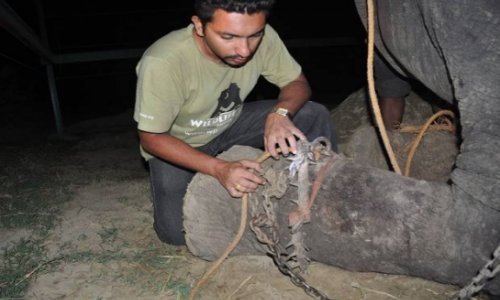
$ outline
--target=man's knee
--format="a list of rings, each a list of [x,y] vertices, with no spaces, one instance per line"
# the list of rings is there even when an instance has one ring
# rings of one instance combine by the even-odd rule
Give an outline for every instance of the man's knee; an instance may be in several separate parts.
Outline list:
[[[182,214],[183,200],[187,186],[194,175],[194,173],[179,167],[169,164],[157,159],[150,160],[150,172],[152,188],[152,195],[154,219],[154,228],[159,239],[166,243],[174,245],[183,245],[185,242],[183,231],[183,223]]]
[[[154,222],[154,229],[159,239],[163,242],[172,245],[185,245],[185,238],[182,230],[182,226],[180,227],[170,224],[166,220],[161,218],[157,218]]]
[[[160,240],[166,243],[174,245],[181,245],[185,244],[183,229],[183,223],[182,208],[183,204],[184,190],[180,189],[166,189],[162,186],[157,185],[153,185],[152,190],[154,222],[154,228]]]
[[[310,118],[316,117],[318,116],[323,118],[326,117],[330,118],[330,113],[326,107],[322,104],[316,102],[310,101],[308,101],[299,111],[296,116],[301,115],[301,116],[309,119]]]
[[[336,142],[337,142],[335,126],[329,110],[322,104],[312,101],[308,101],[301,109],[293,119],[297,127],[302,130],[310,142],[317,137],[322,136],[329,138],[332,144],[332,148],[335,152],[337,148]]]
[[[332,120],[331,115],[327,108],[323,105],[319,103],[308,101],[299,111],[293,119],[294,123],[296,124],[299,129],[303,130],[306,135],[308,131],[318,132],[319,131],[323,133],[327,132],[331,129],[333,121]]]

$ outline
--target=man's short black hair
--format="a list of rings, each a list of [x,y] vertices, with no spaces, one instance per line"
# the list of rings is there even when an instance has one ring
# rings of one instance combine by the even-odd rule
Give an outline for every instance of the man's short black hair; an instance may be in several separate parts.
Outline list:
[[[216,9],[221,9],[227,12],[235,12],[245,14],[251,14],[259,12],[263,12],[268,16],[274,4],[275,0],[195,0],[195,13],[200,19],[203,24],[211,21],[213,14]]]

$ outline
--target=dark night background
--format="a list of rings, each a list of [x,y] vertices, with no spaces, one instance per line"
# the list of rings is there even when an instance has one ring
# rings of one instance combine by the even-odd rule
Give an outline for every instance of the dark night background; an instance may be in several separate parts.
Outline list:
[[[313,90],[313,100],[333,107],[353,92],[363,86],[365,81],[365,33],[352,0],[326,1],[313,0],[307,1],[278,0],[269,21],[287,44],[291,53],[302,66]],[[188,25],[192,13],[192,1],[171,0],[157,1],[146,0],[129,2],[112,0],[108,1],[87,0],[69,1],[40,0],[44,11],[42,20],[46,26],[50,49],[56,54],[125,49],[144,49],[157,39],[170,31]],[[60,106],[65,127],[85,120],[115,115],[129,111],[133,108],[136,82],[135,66],[140,57],[100,61],[60,64],[54,65]],[[2,117],[0,123],[2,135],[24,130],[27,135],[43,136],[56,130],[45,69],[39,57],[4,28],[0,28],[0,109]],[[36,33],[40,34],[36,0],[4,0]],[[261,80],[248,100],[275,97],[278,90]],[[3,143],[9,139],[3,135]]]

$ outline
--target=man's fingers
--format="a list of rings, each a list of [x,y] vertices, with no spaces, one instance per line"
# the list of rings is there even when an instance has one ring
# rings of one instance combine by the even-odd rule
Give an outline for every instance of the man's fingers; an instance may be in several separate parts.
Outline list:
[[[299,140],[303,141],[307,141],[307,138],[302,131],[300,131],[297,127],[296,129],[293,133],[295,137],[296,136]]]
[[[279,147],[283,155],[286,156],[291,152],[296,155],[297,149],[297,140],[307,141],[306,136],[297,128],[293,128],[286,134],[280,135],[276,135],[270,138],[265,140],[266,150],[275,158],[279,158],[277,148]]]
[[[228,189],[230,195],[235,198],[239,198],[243,196],[244,192],[242,192],[236,189],[236,187],[232,187]]]
[[[288,141],[289,147],[289,152],[294,153],[292,154],[296,154],[297,152],[297,145],[295,137],[294,137],[290,139],[289,137]]]
[[[259,163],[255,161],[245,160],[241,160],[240,163],[245,167],[249,169],[252,169],[258,172],[262,172],[263,171],[261,166],[260,163]]]
[[[280,139],[278,142],[279,147],[281,150],[281,154],[282,152],[283,156],[287,156],[288,155],[290,151],[289,146],[286,140],[284,139]]]
[[[287,140],[290,147],[290,152],[292,152],[294,154],[298,153],[297,152],[297,139],[303,141],[307,141],[307,139],[305,135],[297,128],[296,127],[293,131],[292,129],[293,136],[289,137],[287,137]]]
[[[252,182],[248,181],[244,182],[246,183],[241,184],[237,184],[232,187],[231,186],[228,190],[231,196],[236,197],[241,197],[246,193],[250,193],[255,191],[258,186],[258,185]]]
[[[288,155],[289,150],[289,147],[284,138],[280,138],[274,137],[268,139],[266,145],[266,151],[274,158],[278,160],[279,156],[280,151],[284,156]]]
[[[276,143],[270,142],[266,145],[266,151],[273,157],[277,159],[279,156],[278,152],[276,148]]]

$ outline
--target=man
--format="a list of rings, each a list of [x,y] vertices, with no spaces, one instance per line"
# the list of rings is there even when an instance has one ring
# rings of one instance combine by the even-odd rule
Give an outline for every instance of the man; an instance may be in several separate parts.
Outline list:
[[[148,48],[137,66],[138,82],[134,118],[137,122],[142,154],[149,164],[153,195],[154,215],[154,227],[159,238],[166,243],[177,245],[185,244],[182,228],[182,213],[183,199],[187,186],[196,172],[201,172],[214,177],[220,182],[232,197],[240,197],[245,193],[252,192],[265,181],[258,174],[261,170],[260,164],[250,160],[224,161],[214,156],[236,144],[263,148],[277,159],[279,147],[285,156],[296,151],[297,139],[310,140],[319,136],[327,136],[335,143],[330,114],[322,105],[308,101],[311,93],[309,85],[300,67],[290,55],[274,30],[265,22],[275,0],[195,0],[195,13],[188,27],[167,34]],[[243,103],[261,75],[280,88],[278,99]]]

